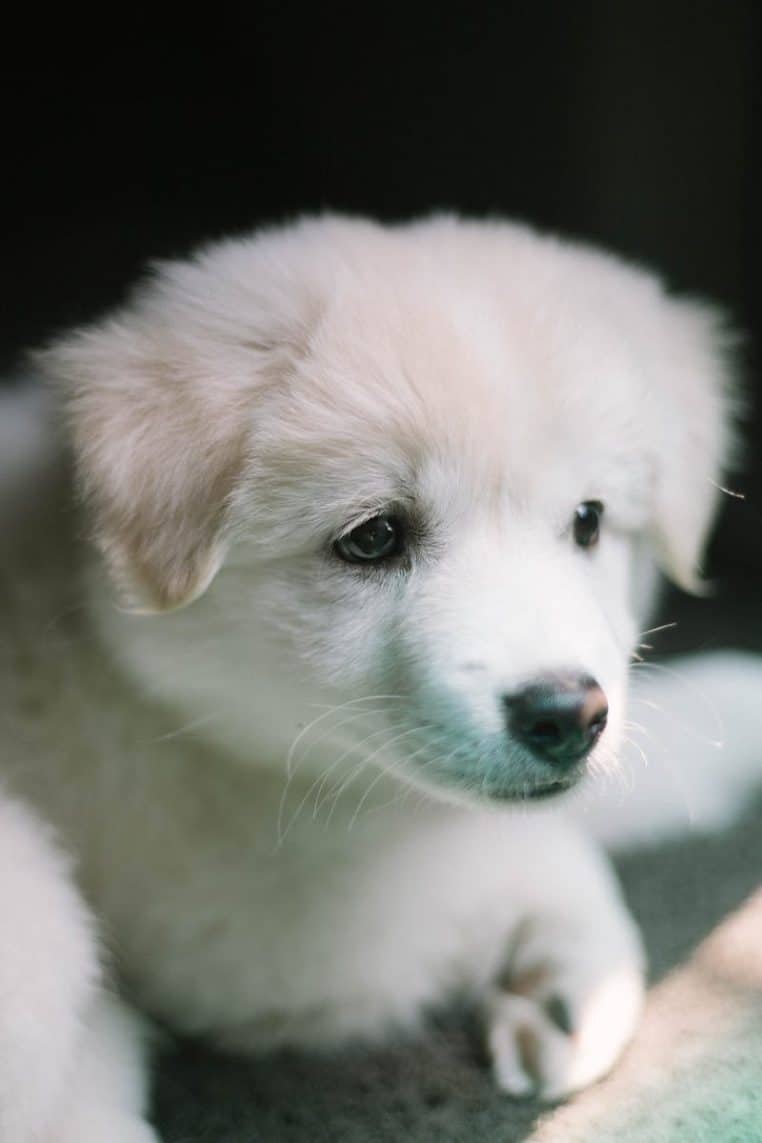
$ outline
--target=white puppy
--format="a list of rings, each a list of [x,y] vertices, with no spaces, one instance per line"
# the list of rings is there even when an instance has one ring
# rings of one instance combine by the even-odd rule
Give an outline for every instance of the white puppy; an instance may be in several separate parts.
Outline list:
[[[660,567],[679,583],[692,588],[731,440],[724,334],[711,310],[667,297],[656,279],[609,256],[512,225],[441,218],[393,228],[328,216],[208,248],[188,262],[163,265],[123,310],[38,357],[64,407],[83,504],[73,511],[65,459],[37,406],[6,400],[3,623],[2,758],[6,785],[55,827],[133,997],[152,1014],[235,1049],[330,1044],[404,1027],[457,991],[483,1006],[496,1079],[509,1093],[561,1097],[607,1072],[635,1029],[643,993],[642,947],[606,862],[570,816],[535,804],[617,764],[629,664]],[[14,800],[3,809],[0,843],[11,853],[0,874],[3,916],[13,918],[0,943],[0,996],[18,988],[21,1016],[0,1005],[0,1137],[14,1142],[146,1140],[136,1025],[99,984],[93,927],[53,843]],[[103,564],[122,593],[115,607]],[[90,558],[87,530],[105,559]]]

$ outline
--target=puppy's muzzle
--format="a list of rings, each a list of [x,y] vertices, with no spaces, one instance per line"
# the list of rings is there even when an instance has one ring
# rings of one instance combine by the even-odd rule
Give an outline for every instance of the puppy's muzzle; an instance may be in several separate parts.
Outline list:
[[[580,761],[590,752],[606,726],[608,711],[608,704],[603,690],[592,677],[570,673],[544,676],[532,681],[519,691],[503,696],[509,730],[514,739],[529,750],[535,757],[560,769],[567,769]]]

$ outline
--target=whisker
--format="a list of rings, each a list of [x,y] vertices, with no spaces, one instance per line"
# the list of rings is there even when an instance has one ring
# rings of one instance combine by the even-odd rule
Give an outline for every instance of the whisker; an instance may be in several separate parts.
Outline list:
[[[383,778],[389,774],[387,768],[381,768],[375,778],[369,785],[360,799],[356,808],[347,826],[347,833],[352,829],[359,815],[363,805],[367,800],[373,790]]]
[[[279,848],[285,838],[283,824],[288,796],[296,770],[305,760],[306,754],[302,756],[298,764],[294,767],[294,756],[299,745],[308,733],[331,716],[362,703],[396,700],[402,697],[397,695],[379,694],[375,695],[363,696],[330,706],[299,731],[290,747],[286,760],[286,779],[280,800],[276,828]],[[387,713],[384,709],[373,708],[358,713],[358,718]],[[322,742],[333,732],[329,729],[327,734],[322,736],[318,741]],[[334,734],[345,722],[341,722],[333,728]],[[286,828],[286,833],[293,823],[293,819]],[[306,753],[309,754],[311,746]]]
[[[623,745],[627,745],[631,746],[636,750],[637,750],[642,760],[644,767],[647,769],[649,765],[649,760],[640,744],[635,741],[631,736],[624,736],[622,741]]]
[[[679,682],[687,693],[691,693],[700,702],[702,710],[706,708],[711,712],[715,725],[715,729],[720,746],[724,737],[724,724],[718,708],[711,697],[681,672],[661,663],[633,664],[632,669],[636,668],[665,673]],[[714,740],[697,733],[693,728],[683,726],[683,728],[703,741],[713,744]],[[651,701],[634,692],[632,698],[645,704]],[[671,713],[665,711],[676,723],[680,725]]]
[[[724,743],[722,739],[714,739],[702,733],[669,710],[657,703],[638,694],[634,694],[631,698],[631,702],[639,704],[661,715],[673,725],[679,728],[681,732],[702,745],[707,745],[719,750],[723,749]],[[714,708],[712,712],[718,722],[720,722],[719,714]]]
[[[419,727],[410,727],[381,744],[362,760],[360,765],[340,784],[333,798],[331,807],[325,825],[328,826],[342,794],[364,771],[372,760],[394,743],[399,741],[408,735],[421,732]],[[388,773],[393,767],[386,769],[382,768],[381,775]]]
[[[286,761],[286,772],[290,774],[290,768],[296,748],[300,742],[311,729],[327,718],[333,713],[337,713],[344,708],[362,703],[385,700],[399,700],[404,696],[396,695],[382,694],[368,696],[352,699],[324,711],[299,731],[289,749]]]
[[[170,731],[152,738],[144,741],[141,745],[146,746],[152,745],[172,740],[197,729],[223,717],[220,713],[209,713]]]
[[[363,745],[380,734],[385,734],[408,725],[405,721],[390,725],[381,727],[350,747],[340,756],[336,760],[325,774],[317,794],[313,814],[313,818],[317,817],[324,800],[321,796],[326,780],[333,769]],[[389,744],[388,740],[360,760],[359,764],[361,768]],[[343,790],[347,781],[346,776],[339,787],[336,799]],[[353,780],[360,772],[354,768],[348,777]],[[329,791],[325,800],[332,796],[333,791]]]
[[[384,768],[365,791],[361,798],[348,826],[348,830],[352,828],[364,803],[378,782],[389,773],[388,769]],[[408,765],[423,752],[431,749],[436,743],[449,736],[450,731],[446,731],[427,742],[405,758],[405,763]],[[418,728],[414,728],[414,732],[422,732],[428,729],[428,724],[421,724]],[[399,798],[397,794],[397,797],[384,805],[392,805]],[[406,785],[408,790],[413,788],[409,781]]]
[[[644,735],[648,742],[656,748],[662,748],[663,744],[657,741],[649,728],[639,723],[626,719],[623,723],[623,730],[636,732]]]
[[[713,485],[718,490],[724,494],[734,499],[745,500],[746,498],[745,494],[731,489],[718,483],[709,477],[709,483]]]
[[[677,621],[673,621],[645,630],[639,633],[638,638],[640,638],[666,630],[675,628],[679,625]]]
[[[293,777],[299,769],[303,767],[310,755],[320,746],[346,726],[364,719],[374,717],[385,717],[392,712],[389,707],[368,710],[356,711],[337,723],[329,726],[324,733],[317,736],[308,746],[293,766],[291,776]]]
[[[322,790],[330,774],[356,749],[369,739],[389,728],[384,727],[373,732],[358,742],[355,742],[341,754],[334,758],[327,767],[322,770],[309,786],[292,815],[284,832],[281,828],[287,796],[293,776],[293,772],[289,777],[284,788],[279,808],[278,825],[279,837],[282,841],[298,819],[317,786],[317,803],[313,812],[313,819],[315,818],[319,809],[319,801]],[[324,735],[322,741],[326,740]]]

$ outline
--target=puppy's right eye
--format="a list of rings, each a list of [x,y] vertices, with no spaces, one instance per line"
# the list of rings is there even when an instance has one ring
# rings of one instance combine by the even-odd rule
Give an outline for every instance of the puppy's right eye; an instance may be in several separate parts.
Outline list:
[[[352,563],[368,563],[379,562],[399,554],[403,546],[403,531],[400,522],[393,517],[382,514],[365,521],[338,539],[334,545],[334,551],[342,560]]]
[[[601,519],[604,509],[603,503],[599,501],[585,501],[576,507],[573,523],[573,532],[575,543],[580,547],[586,549],[592,548],[597,544],[599,539]]]

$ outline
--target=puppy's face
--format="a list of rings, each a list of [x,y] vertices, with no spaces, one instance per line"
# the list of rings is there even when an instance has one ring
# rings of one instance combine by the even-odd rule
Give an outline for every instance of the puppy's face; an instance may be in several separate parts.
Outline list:
[[[629,592],[630,543],[645,517],[643,447],[627,420],[618,425],[599,390],[604,378],[583,376],[536,339],[489,314],[464,312],[453,298],[381,297],[377,288],[372,297],[353,297],[325,314],[312,343],[286,384],[274,389],[259,411],[260,444],[253,459],[241,517],[250,522],[248,557],[239,554],[255,611],[290,637],[281,642],[320,679],[333,681],[339,702],[354,701],[358,733],[370,734],[376,708],[394,725],[398,750],[388,750],[382,730],[370,742],[382,764],[394,759],[414,781],[501,798],[537,795],[564,787],[579,775],[588,756],[609,756],[621,716],[624,676],[635,632]],[[371,695],[389,696],[376,704],[357,702]]]
[[[207,634],[218,624],[216,652],[225,687],[249,696],[251,741],[268,740],[267,755],[283,758],[316,697],[334,713],[311,764],[325,766],[325,751],[345,749],[438,793],[513,800],[543,796],[570,787],[588,765],[611,761],[621,729],[627,667],[634,643],[643,550],[650,543],[677,579],[691,578],[708,521],[725,441],[721,413],[722,385],[707,319],[666,300],[652,281],[596,254],[556,246],[518,228],[432,223],[396,231],[334,221],[312,224],[206,254],[196,265],[172,268],[120,323],[51,352],[53,369],[73,379],[75,435],[83,476],[100,520],[99,540],[117,574],[133,593],[173,607],[209,590],[188,612]]]

